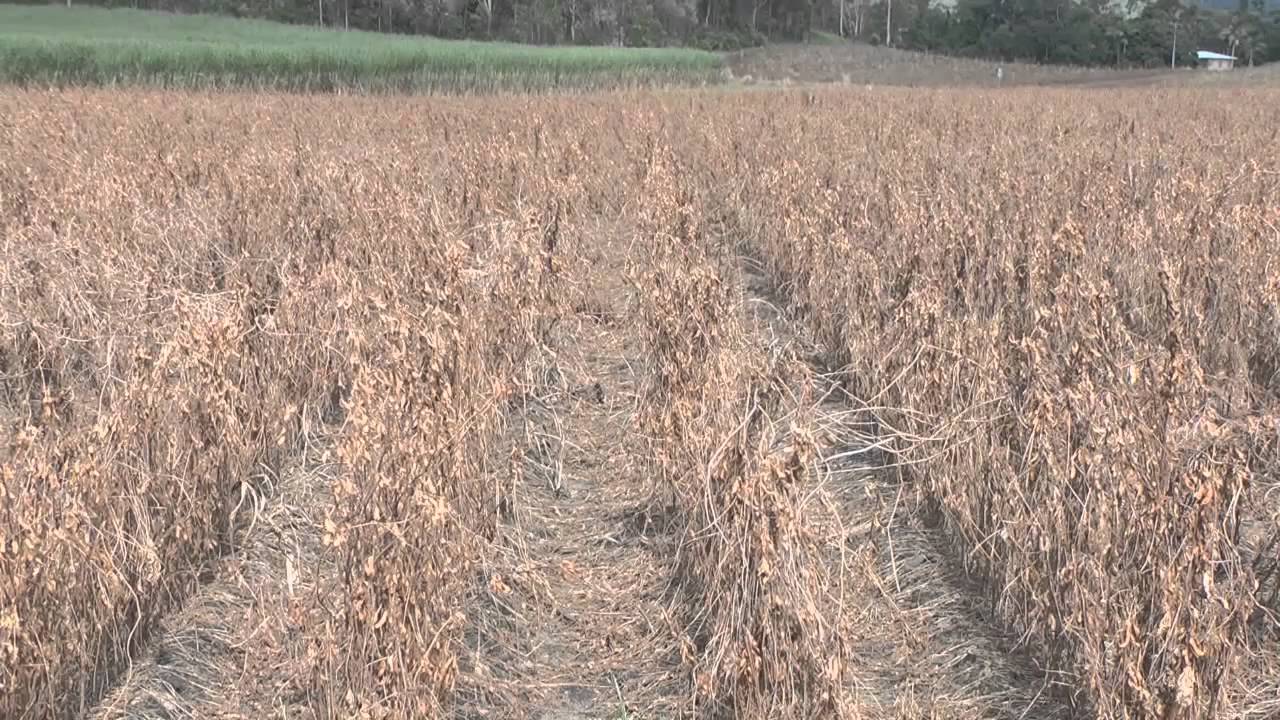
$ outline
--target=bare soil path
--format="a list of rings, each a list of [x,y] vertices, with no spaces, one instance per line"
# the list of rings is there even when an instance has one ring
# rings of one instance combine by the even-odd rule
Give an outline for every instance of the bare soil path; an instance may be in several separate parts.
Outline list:
[[[593,246],[579,306],[557,329],[555,353],[540,370],[541,386],[512,424],[514,469],[498,469],[511,479],[509,509],[466,610],[469,626],[455,716],[547,719],[674,717],[687,693],[675,631],[675,603],[670,585],[676,538],[646,510],[650,495],[642,438],[637,436],[632,418],[638,407],[642,368],[638,329],[628,317],[628,294],[623,281],[627,249],[621,241],[605,240]]]
[[[310,612],[338,581],[337,570],[321,543],[324,513],[331,503],[330,489],[338,466],[332,461],[329,441],[322,434],[308,434],[304,449],[276,476],[263,476],[243,485],[231,551],[211,568],[210,578],[180,609],[163,618],[145,650],[91,714],[96,720],[212,718],[253,720],[313,718],[312,681],[305,634]]]

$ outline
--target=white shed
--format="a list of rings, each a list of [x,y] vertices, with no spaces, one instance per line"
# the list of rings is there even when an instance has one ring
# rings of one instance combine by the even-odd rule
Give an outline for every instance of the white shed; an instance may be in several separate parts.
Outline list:
[[[1231,70],[1236,59],[1234,56],[1207,51],[1197,51],[1197,61],[1208,71],[1227,71]]]

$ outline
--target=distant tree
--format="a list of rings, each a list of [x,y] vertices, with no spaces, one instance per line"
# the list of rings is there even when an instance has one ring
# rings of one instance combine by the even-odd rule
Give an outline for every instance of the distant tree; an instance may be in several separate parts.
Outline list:
[[[1247,11],[1234,14],[1220,32],[1220,36],[1229,46],[1231,55],[1236,56],[1243,51],[1249,65],[1253,67],[1260,48],[1265,48],[1266,44],[1264,22],[1260,16],[1251,11]]]
[[[906,48],[934,52],[955,52],[953,37],[954,16],[951,11],[943,7],[932,6],[925,0],[918,0],[915,20],[904,31],[902,35]]]
[[[1128,40],[1128,28],[1125,23],[1112,21],[1107,24],[1103,31],[1111,47],[1115,48],[1115,65],[1118,67],[1124,63]]]

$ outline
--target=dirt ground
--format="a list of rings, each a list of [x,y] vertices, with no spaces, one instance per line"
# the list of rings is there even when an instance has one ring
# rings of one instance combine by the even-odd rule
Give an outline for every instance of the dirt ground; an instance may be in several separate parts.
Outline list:
[[[778,44],[725,54],[734,82],[745,84],[809,84],[840,83],[860,85],[919,87],[1082,86],[1112,87],[1144,85],[1185,79],[1191,71],[1176,73],[1165,70],[1116,70],[1037,65],[1026,63],[1005,63],[959,58],[859,44]],[[997,79],[997,68],[1003,68],[1003,79]]]

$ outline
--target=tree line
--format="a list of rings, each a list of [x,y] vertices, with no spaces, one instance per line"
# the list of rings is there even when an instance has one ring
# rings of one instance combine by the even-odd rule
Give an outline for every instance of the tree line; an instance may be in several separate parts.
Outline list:
[[[1280,0],[1200,0],[1240,4],[1226,10],[1168,0],[1155,0],[1136,6],[1125,0],[86,0],[89,4],[187,12],[203,12],[350,29],[543,44],[650,46],[690,46],[713,50],[729,50],[775,41],[804,41],[819,32],[844,39],[960,56],[1091,66],[1149,67],[1194,64],[1196,50],[1212,50],[1238,56],[1242,65],[1280,60]]]
[[[954,7],[931,6],[924,0],[906,0],[902,22],[891,41],[911,49],[996,59],[1093,66],[1146,67],[1194,65],[1196,50],[1209,50],[1239,57],[1238,63],[1246,66],[1280,59],[1280,8],[1263,0],[1244,0],[1232,10],[1220,10],[1168,0],[1158,0],[1140,6],[1120,5],[1104,0],[959,0]]]

